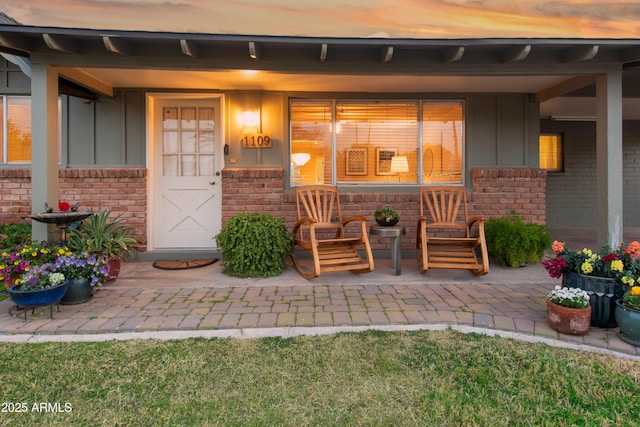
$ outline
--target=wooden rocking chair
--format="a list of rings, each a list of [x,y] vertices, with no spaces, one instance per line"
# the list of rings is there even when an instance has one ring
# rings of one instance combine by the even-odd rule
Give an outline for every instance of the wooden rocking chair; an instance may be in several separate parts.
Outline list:
[[[292,255],[292,260],[296,269],[304,278],[309,279],[316,277],[322,273],[346,270],[361,273],[372,271],[374,267],[373,257],[367,233],[366,217],[362,216],[353,216],[342,220],[338,192],[336,186],[318,185],[296,187],[296,198],[298,221],[294,224],[293,231],[296,247],[299,246],[311,254],[312,268],[304,268],[299,259]],[[354,222],[353,227],[357,230],[350,233],[356,237],[348,237],[345,233],[345,227],[349,222]],[[363,260],[357,249],[360,245],[364,250],[367,260]]]
[[[450,186],[438,186],[434,187],[422,187],[420,194],[420,217],[417,230],[416,255],[420,272],[424,273],[431,268],[458,269],[467,269],[477,275],[483,275],[489,272],[489,265],[487,249],[484,231],[484,220],[479,217],[468,218],[466,202],[466,191],[464,187]],[[478,236],[472,238],[472,228]],[[429,220],[425,211],[425,205],[429,215]]]

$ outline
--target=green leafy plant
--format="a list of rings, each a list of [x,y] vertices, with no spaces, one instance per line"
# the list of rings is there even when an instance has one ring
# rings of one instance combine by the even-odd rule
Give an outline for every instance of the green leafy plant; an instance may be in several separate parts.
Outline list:
[[[111,211],[107,210],[102,210],[82,220],[76,229],[69,229],[67,245],[73,252],[87,252],[93,255],[107,259],[116,258],[122,258],[135,252],[133,245],[137,243],[135,239],[128,236],[130,228],[123,224],[121,213],[110,219]]]
[[[292,254],[294,237],[287,229],[282,218],[274,218],[271,214],[255,213],[241,213],[233,216],[225,225],[215,238],[220,249],[223,258],[222,265],[222,272],[229,275],[241,277],[263,277],[280,275],[284,267],[284,257]]]
[[[21,246],[28,245],[32,241],[31,224],[24,222],[19,223],[5,224],[0,224],[0,248],[9,249],[19,245]]]
[[[399,220],[400,216],[399,215],[395,210],[388,206],[386,206],[381,209],[376,210],[374,213],[374,218],[388,221],[392,219]]]
[[[545,226],[531,222],[525,223],[518,214],[513,211],[500,218],[490,219],[485,222],[485,234],[489,254],[495,257],[502,266],[517,267],[529,263],[536,263],[540,261],[551,244],[552,240],[548,233]]]

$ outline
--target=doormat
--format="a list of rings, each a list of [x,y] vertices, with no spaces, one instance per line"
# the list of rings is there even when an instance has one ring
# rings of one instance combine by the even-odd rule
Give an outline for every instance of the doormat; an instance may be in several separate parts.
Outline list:
[[[160,269],[171,270],[175,270],[188,269],[202,267],[213,264],[219,260],[216,257],[211,259],[175,260],[157,260],[153,262],[153,267]]]

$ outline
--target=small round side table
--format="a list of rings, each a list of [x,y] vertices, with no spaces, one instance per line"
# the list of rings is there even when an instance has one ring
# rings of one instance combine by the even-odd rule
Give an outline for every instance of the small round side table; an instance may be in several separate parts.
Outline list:
[[[401,236],[406,235],[406,230],[404,226],[398,225],[390,226],[370,225],[370,234],[382,237],[388,237],[393,238],[391,249],[391,256],[394,274],[395,275],[401,275]]]

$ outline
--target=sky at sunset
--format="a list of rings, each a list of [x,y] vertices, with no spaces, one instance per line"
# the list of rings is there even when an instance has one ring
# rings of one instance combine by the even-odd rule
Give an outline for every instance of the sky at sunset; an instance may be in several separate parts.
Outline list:
[[[534,37],[555,38],[640,38],[640,3],[636,0],[343,0],[269,0],[56,0],[2,0],[0,10],[25,25],[106,29],[235,34],[358,37],[384,34],[396,38]]]

